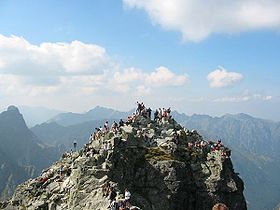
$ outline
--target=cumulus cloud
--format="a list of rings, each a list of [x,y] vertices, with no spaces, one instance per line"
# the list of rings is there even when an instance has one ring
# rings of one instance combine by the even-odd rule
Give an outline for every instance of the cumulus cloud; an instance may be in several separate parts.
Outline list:
[[[55,75],[78,74],[83,74],[102,73],[106,68],[110,68],[113,64],[108,57],[104,48],[100,46],[92,44],[86,44],[79,41],[74,41],[70,43],[43,43],[39,45],[35,45],[30,43],[22,37],[13,36],[7,37],[0,34],[0,73],[6,73],[30,75]]]
[[[177,75],[165,67],[160,67],[152,71],[148,72],[133,67],[124,69],[120,69],[118,62],[112,60],[103,47],[93,44],[87,44],[79,41],[75,41],[68,43],[43,43],[38,45],[32,44],[22,37],[14,36],[4,36],[0,34],[0,94],[8,96],[15,95],[19,95],[32,96],[48,94],[93,94],[100,90],[107,92],[115,92],[124,94],[130,91],[136,94],[147,95],[151,93],[151,87],[174,86],[178,86],[182,85],[186,82],[187,77],[183,75]]]
[[[280,26],[280,1],[276,0],[240,0],[228,1],[211,0],[209,1],[201,0],[123,0],[125,7],[142,9],[146,11],[154,24],[158,24],[168,30],[175,30],[181,32],[184,40],[189,41],[200,41],[214,33],[221,33],[230,34],[262,29],[279,30]]]
[[[219,67],[219,68],[208,74],[207,78],[209,82],[210,87],[216,88],[220,88],[234,85],[236,83],[242,80],[243,78],[242,74],[234,72],[229,72],[225,69],[223,67]]]
[[[114,88],[117,91],[121,92],[125,92],[129,91],[131,84],[136,85],[136,92],[142,95],[148,95],[151,91],[151,87],[177,86],[181,86],[185,84],[188,80],[188,76],[184,75],[177,75],[167,68],[162,66],[160,66],[153,71],[149,73],[147,73],[139,69],[133,68],[126,69],[122,71],[117,71],[114,75],[110,82],[110,86]]]
[[[148,75],[146,75],[145,82],[150,85],[155,86],[180,86],[184,84],[185,84],[188,79],[189,78],[185,75],[176,75],[167,68],[162,66],[157,68],[156,68],[154,72],[153,72]]]
[[[119,84],[124,84],[133,82],[138,80],[142,80],[142,79],[144,76],[143,72],[141,70],[131,67],[133,68],[126,69],[123,71],[122,72],[120,71],[115,72],[113,77],[113,81]]]

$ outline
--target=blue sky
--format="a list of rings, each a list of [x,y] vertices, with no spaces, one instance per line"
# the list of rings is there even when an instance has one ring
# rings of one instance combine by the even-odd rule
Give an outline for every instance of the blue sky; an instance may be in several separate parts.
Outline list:
[[[280,120],[278,109],[280,102],[280,63],[279,59],[280,51],[280,17],[279,13],[280,3],[274,0],[263,1],[259,0],[254,1],[246,0],[228,1],[223,6],[216,0],[206,2],[190,0],[141,1],[137,0],[85,0],[81,1],[51,0],[40,1],[1,0],[0,5],[0,92],[1,107],[11,104],[37,106],[43,106],[62,110],[82,112],[98,105],[108,106],[122,110],[130,109],[137,100],[142,100],[154,108],[160,106],[171,106],[175,109],[188,114],[197,113],[215,115],[244,112],[259,117]]]

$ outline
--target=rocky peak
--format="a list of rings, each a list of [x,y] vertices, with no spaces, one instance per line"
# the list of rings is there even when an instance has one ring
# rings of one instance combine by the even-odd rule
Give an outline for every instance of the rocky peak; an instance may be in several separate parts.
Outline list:
[[[17,107],[13,105],[10,105],[7,109],[7,111],[12,111],[20,113],[19,112],[19,111]]]
[[[63,154],[62,158],[51,166],[43,171],[40,177],[29,180],[18,187],[11,200],[0,203],[0,209],[49,209],[53,210],[60,209],[95,209],[106,210],[110,204],[110,198],[120,204],[124,201],[124,192],[126,188],[131,192],[130,209],[157,210],[206,210],[211,209],[215,203],[220,202],[225,203],[230,209],[246,210],[246,204],[243,194],[243,182],[234,171],[230,157],[230,150],[218,142],[205,142],[196,130],[191,131],[181,126],[173,119],[166,119],[154,121],[144,116],[136,115],[129,118],[125,124],[120,126],[105,127],[104,131],[98,130],[91,136],[90,142],[80,150]],[[116,193],[115,197],[112,192]]]
[[[18,108],[16,106],[12,105],[7,108],[7,111],[2,112],[0,115],[0,123],[1,127],[6,129],[11,128],[27,128],[26,124],[21,113],[20,113]]]

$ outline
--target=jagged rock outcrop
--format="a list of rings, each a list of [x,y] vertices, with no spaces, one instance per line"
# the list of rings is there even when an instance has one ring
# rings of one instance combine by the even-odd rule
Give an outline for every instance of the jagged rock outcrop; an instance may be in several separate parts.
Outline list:
[[[65,155],[57,162],[43,172],[40,178],[29,180],[18,187],[11,200],[0,203],[0,209],[48,209],[52,210],[67,209],[89,209],[101,210],[108,209],[110,202],[104,195],[104,186],[111,185],[117,192],[117,200],[123,200],[124,189],[128,188],[132,195],[131,199],[132,209],[155,210],[209,210],[216,202],[223,202],[232,210],[246,210],[246,204],[243,194],[243,182],[234,171],[229,156],[231,152],[220,144],[218,149],[213,148],[214,144],[205,142],[195,130],[191,132],[181,126],[174,121],[161,123],[155,122],[138,115],[133,122],[120,127],[120,131],[115,133],[111,131],[87,144],[82,150]]]

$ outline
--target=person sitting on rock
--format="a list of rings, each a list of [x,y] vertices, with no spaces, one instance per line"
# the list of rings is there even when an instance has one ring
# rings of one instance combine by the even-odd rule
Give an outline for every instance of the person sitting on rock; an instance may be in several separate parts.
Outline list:
[[[103,145],[103,148],[105,152],[107,151],[109,146],[107,141],[105,141]]]
[[[229,210],[229,209],[225,204],[221,203],[218,203],[214,205],[212,209],[213,210]]]
[[[126,206],[124,201],[121,201],[119,206],[119,210],[127,210],[128,208]]]
[[[130,207],[130,204],[131,194],[126,187],[125,192],[125,203],[126,207]]]
[[[142,133],[141,130],[137,130],[136,135],[136,137],[141,138],[142,137]]]

